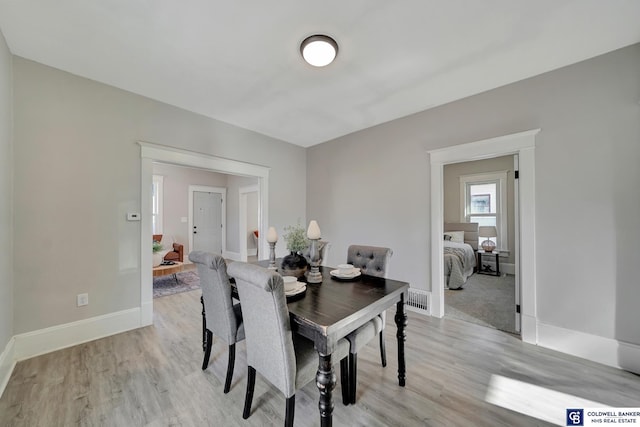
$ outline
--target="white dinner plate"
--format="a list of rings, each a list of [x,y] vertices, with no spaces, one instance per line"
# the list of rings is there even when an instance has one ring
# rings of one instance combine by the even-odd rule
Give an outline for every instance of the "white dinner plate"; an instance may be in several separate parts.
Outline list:
[[[335,270],[331,270],[330,272],[331,276],[332,276],[339,279],[352,279],[357,277],[361,275],[361,271],[360,270],[356,270],[352,273],[347,275],[341,275],[337,269]]]
[[[287,296],[291,296],[296,295],[305,291],[306,289],[306,284],[303,282],[296,282],[297,286],[296,287],[292,289],[287,291],[285,289],[285,295]]]

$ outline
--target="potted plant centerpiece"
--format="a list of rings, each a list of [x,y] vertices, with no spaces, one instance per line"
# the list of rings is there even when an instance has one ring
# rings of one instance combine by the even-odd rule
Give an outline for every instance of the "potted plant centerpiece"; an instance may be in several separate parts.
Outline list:
[[[285,231],[284,238],[287,244],[287,248],[290,252],[290,254],[284,257],[281,264],[281,275],[286,276],[294,276],[300,278],[306,273],[308,265],[306,258],[299,252],[303,251],[309,244],[305,229],[299,224],[295,226],[288,226],[284,228]]]
[[[166,256],[166,251],[163,251],[163,245],[158,241],[153,241],[152,247],[153,251],[153,267],[156,267],[160,265],[163,261],[165,254]]]

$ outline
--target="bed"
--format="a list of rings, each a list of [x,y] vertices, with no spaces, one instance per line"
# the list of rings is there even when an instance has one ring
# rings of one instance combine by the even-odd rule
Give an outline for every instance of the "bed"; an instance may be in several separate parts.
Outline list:
[[[476,264],[476,252],[478,248],[478,223],[444,223],[444,266],[445,286],[449,289],[461,289],[467,281],[468,277],[473,274]]]

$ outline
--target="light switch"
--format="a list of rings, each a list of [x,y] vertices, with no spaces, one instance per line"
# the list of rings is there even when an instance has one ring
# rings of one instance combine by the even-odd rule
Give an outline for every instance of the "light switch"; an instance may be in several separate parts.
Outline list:
[[[127,220],[130,221],[140,221],[140,214],[138,213],[127,213]]]
[[[188,222],[188,218],[186,217],[181,217],[181,223],[186,223]]]

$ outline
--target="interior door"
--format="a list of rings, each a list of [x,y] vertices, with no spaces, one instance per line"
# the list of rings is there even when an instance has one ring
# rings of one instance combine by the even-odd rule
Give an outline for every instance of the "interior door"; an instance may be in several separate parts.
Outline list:
[[[222,255],[222,196],[220,193],[200,191],[194,191],[193,196],[193,250],[197,250]]]

